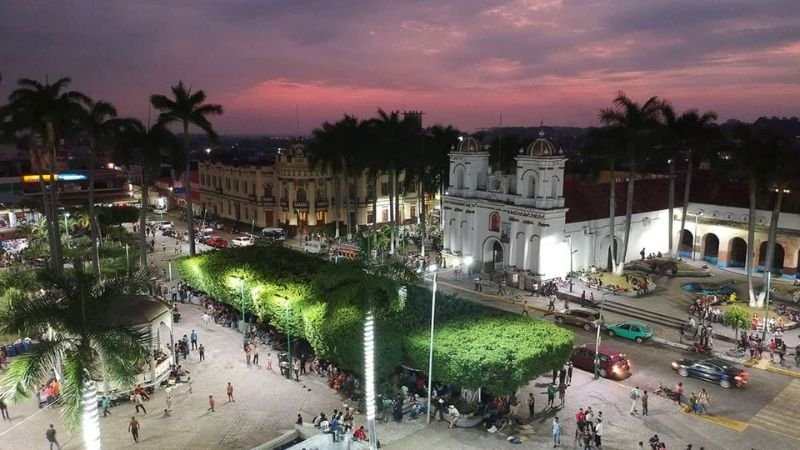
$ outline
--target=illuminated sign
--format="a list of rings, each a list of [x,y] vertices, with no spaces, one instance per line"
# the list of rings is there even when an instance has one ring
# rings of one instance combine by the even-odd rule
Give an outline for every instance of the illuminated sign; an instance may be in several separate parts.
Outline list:
[[[82,174],[72,173],[62,173],[54,175],[56,180],[65,181],[82,181],[87,180],[87,176]],[[39,182],[40,179],[46,182],[50,181],[50,174],[45,174],[43,175],[23,175],[22,179],[23,183],[32,183]]]

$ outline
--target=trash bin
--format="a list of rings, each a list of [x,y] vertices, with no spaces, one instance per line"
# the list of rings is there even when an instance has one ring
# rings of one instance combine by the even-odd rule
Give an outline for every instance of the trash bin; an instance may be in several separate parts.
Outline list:
[[[23,354],[25,351],[24,344],[23,346],[22,342],[18,342],[20,343],[15,343],[14,345],[16,352],[16,354]]]
[[[30,352],[32,348],[32,344],[30,341],[27,340],[23,341],[23,343],[24,352],[28,353]]]

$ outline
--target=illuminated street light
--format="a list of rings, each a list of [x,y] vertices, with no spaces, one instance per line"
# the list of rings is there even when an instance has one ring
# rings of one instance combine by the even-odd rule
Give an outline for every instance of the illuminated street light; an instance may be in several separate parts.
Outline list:
[[[366,410],[370,450],[377,450],[377,440],[375,418],[376,414],[375,399],[375,383],[374,374],[375,370],[374,359],[374,343],[375,339],[374,332],[374,316],[370,310],[366,316],[364,326],[365,385],[366,403]]]
[[[431,414],[432,386],[432,371],[433,353],[434,337],[435,315],[435,309],[437,286],[437,266],[434,264],[428,267],[428,271],[433,273],[433,283],[432,294],[431,315],[430,332],[429,353],[428,383],[427,396],[428,400],[427,403],[427,423],[430,423]]]

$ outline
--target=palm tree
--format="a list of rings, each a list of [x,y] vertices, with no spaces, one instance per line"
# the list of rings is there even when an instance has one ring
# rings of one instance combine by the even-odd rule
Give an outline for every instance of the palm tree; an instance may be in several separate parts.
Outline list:
[[[616,166],[620,159],[624,156],[618,146],[620,139],[621,130],[617,128],[607,127],[590,129],[589,136],[589,150],[591,154],[591,160],[600,162],[600,167],[607,167],[609,171],[609,246],[608,257],[609,263],[607,270],[617,270],[617,254],[618,250],[616,242]]]
[[[201,129],[211,140],[215,140],[217,136],[208,117],[223,114],[222,105],[205,103],[206,95],[201,89],[193,93],[191,88],[186,88],[181,80],[177,85],[171,87],[173,98],[162,95],[151,95],[152,106],[161,112],[158,119],[158,124],[165,125],[176,123],[182,125],[183,137],[183,150],[185,159],[185,168],[183,172],[187,219],[190,256],[195,256],[194,225],[194,218],[192,205],[191,182],[191,156],[189,146],[189,127],[193,125]]]
[[[162,160],[166,158],[174,161],[182,157],[182,150],[175,136],[166,128],[159,124],[149,127],[134,119],[129,119],[118,128],[119,135],[117,139],[118,144],[117,148],[119,152],[118,156],[125,160],[129,159],[133,150],[138,150],[141,157],[140,161],[142,182],[141,207],[139,221],[139,246],[140,268],[147,268],[147,260],[146,216],[149,200],[149,186],[157,178],[160,171]]]
[[[763,149],[758,132],[749,125],[739,125],[733,130],[729,139],[730,153],[725,152],[719,162],[724,167],[733,162],[732,172],[736,175],[747,180],[749,201],[747,253],[745,264],[748,283],[749,305],[755,308],[759,303],[753,287],[752,275],[755,252],[755,230],[756,226],[755,219],[757,194],[766,185],[767,173],[775,168],[770,164],[766,164],[760,153]]]
[[[601,123],[620,130],[620,145],[626,154],[629,172],[628,185],[626,200],[626,220],[621,261],[619,266],[616,270],[620,273],[626,260],[633,208],[634,188],[634,183],[636,176],[636,165],[653,147],[655,131],[659,124],[662,102],[658,97],[651,97],[644,104],[640,105],[633,101],[620,91],[613,102],[613,108],[602,108],[599,115]]]
[[[684,112],[676,120],[675,126],[678,131],[678,151],[686,154],[687,164],[683,196],[683,202],[681,218],[680,235],[678,242],[682,242],[690,195],[694,164],[704,157],[710,156],[710,149],[713,143],[718,140],[719,129],[714,122],[717,118],[717,114],[711,110],[701,114],[692,109]],[[675,159],[679,154],[673,154],[673,171]],[[672,212],[668,223],[672,226]],[[673,250],[672,244],[669,251]],[[671,231],[670,237],[674,236]]]
[[[99,250],[98,227],[95,210],[95,203],[94,199],[95,191],[94,181],[99,148],[104,145],[109,145],[122,123],[118,120],[116,108],[110,103],[103,101],[96,101],[90,99],[85,106],[85,111],[81,121],[81,126],[88,136],[89,142],[89,164],[88,215],[91,237],[94,248],[92,252],[92,265],[94,273],[99,275],[100,271],[99,262]]]
[[[63,273],[61,238],[58,232],[58,191],[55,177],[58,142],[70,132],[77,128],[77,124],[84,111],[83,106],[89,102],[88,96],[76,91],[65,91],[71,82],[69,77],[64,77],[51,84],[47,81],[43,84],[37,80],[23,79],[18,80],[18,88],[9,95],[8,104],[0,108],[0,121],[5,132],[15,134],[23,132],[28,133],[41,173],[44,165],[48,164],[49,178],[49,191],[45,185],[44,176],[40,176],[40,185],[42,193],[43,211],[48,220],[48,229],[51,267],[57,273]],[[40,138],[43,145],[36,143]]]
[[[449,153],[454,150],[461,132],[450,125],[445,126],[439,125],[435,125],[430,129],[431,141],[426,145],[427,151],[426,153],[428,161],[427,165],[429,172],[429,177],[426,177],[427,185],[427,192],[440,194],[440,218],[439,229],[441,233],[444,228],[444,218],[443,199],[446,187],[449,183]]]
[[[347,233],[351,234],[351,198],[350,186],[352,182],[350,178],[354,173],[358,173],[358,165],[356,161],[364,142],[364,124],[354,116],[346,115],[341,119],[333,124],[326,122],[320,127],[312,131],[313,138],[308,149],[309,159],[311,166],[339,175],[339,189],[344,189],[344,193],[336,192],[337,208],[341,212],[341,199],[345,198]],[[340,214],[336,214],[337,226],[336,236],[338,237],[339,229]]]
[[[63,358],[63,370],[62,413],[69,427],[73,429],[80,423],[83,432],[85,448],[100,449],[95,379],[102,374],[110,381],[126,387],[134,383],[139,364],[145,362],[148,355],[148,332],[108,319],[107,314],[110,303],[126,295],[138,294],[145,291],[149,283],[148,277],[142,270],[135,275],[101,281],[93,274],[77,270],[56,277],[46,277],[44,294],[30,297],[25,301],[14,302],[0,316],[0,325],[5,332],[20,335],[33,335],[44,329],[53,329],[53,337],[33,347],[32,352],[18,357],[13,361],[0,384],[0,397],[16,401],[28,397],[41,381],[50,376],[52,368]]]

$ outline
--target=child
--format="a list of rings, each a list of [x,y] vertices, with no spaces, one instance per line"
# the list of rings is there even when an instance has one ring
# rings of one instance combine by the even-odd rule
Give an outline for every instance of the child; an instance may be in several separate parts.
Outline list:
[[[271,353],[268,353],[267,358],[267,369],[270,371],[272,371],[272,360]]]

